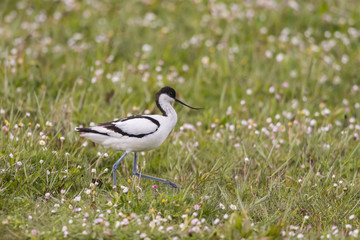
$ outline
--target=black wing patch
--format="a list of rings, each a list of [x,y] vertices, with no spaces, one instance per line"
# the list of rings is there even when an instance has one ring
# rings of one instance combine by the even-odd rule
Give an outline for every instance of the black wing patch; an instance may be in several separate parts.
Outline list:
[[[102,123],[97,125],[98,126],[107,129],[124,136],[139,138],[142,138],[148,135],[152,134],[157,131],[160,126],[160,123],[155,119],[148,116],[137,115],[111,122]],[[149,120],[157,126],[155,130],[149,133],[135,134],[128,133],[124,131],[120,128],[116,126],[116,123],[120,122],[124,122],[133,119],[142,119],[140,118]],[[80,132],[91,133],[99,134],[107,136],[110,136],[109,133],[105,133],[97,131],[91,128],[77,128],[76,130]]]
[[[107,136],[110,136],[106,133],[103,133],[92,129],[90,128],[76,128],[76,131],[86,133],[92,133],[99,134]]]
[[[155,124],[158,126],[156,127],[160,127],[160,123],[155,119],[148,116],[139,115],[135,115],[133,116],[132,116],[122,119],[115,121],[116,122],[121,121],[119,122],[123,122],[133,119],[143,118],[151,121]]]

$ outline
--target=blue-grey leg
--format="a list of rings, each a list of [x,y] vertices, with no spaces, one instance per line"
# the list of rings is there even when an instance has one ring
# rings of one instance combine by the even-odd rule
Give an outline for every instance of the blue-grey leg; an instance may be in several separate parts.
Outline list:
[[[117,161],[113,166],[113,186],[116,186],[116,171],[118,166],[128,153],[129,152],[125,152]]]
[[[174,183],[168,180],[163,179],[150,176],[141,174],[137,172],[136,167],[137,169],[137,154],[138,153],[134,152],[134,160],[133,171],[133,175],[134,175],[145,178],[153,180],[160,182],[161,182],[168,185],[173,188],[179,189],[180,187],[178,186]]]

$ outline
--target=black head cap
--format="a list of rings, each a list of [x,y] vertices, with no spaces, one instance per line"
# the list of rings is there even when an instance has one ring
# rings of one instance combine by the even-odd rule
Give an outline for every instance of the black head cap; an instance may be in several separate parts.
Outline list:
[[[189,108],[197,110],[203,109],[201,108],[195,108],[188,105],[181,101],[176,98],[176,93],[174,89],[170,87],[163,87],[156,95],[156,103],[158,107],[165,117],[166,115],[166,113],[162,108],[159,102],[159,97],[160,99],[161,94],[165,94],[167,95],[175,101]]]
[[[162,108],[159,103],[159,98],[161,94],[166,94],[170,97],[175,99],[176,95],[176,91],[173,88],[169,87],[164,87],[160,89],[159,92],[156,93],[156,103],[158,107],[164,116],[166,116],[166,114],[164,110]]]
[[[167,94],[169,97],[174,98],[176,97],[176,92],[173,88],[169,87],[163,87],[158,93],[157,91],[156,98],[157,100],[161,94]]]

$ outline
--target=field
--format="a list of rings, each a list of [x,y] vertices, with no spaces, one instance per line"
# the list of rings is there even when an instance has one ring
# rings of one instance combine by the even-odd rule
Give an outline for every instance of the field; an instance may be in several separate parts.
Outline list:
[[[354,239],[359,236],[360,216],[360,135],[360,71],[360,2],[355,0],[283,1],[268,0],[240,1],[193,0],[189,1],[45,0],[21,1],[1,0],[0,6],[0,231],[3,239],[304,239]],[[198,112],[175,103],[179,121],[167,139],[158,149],[139,153],[138,169],[141,173],[168,179],[181,186],[182,190],[174,190],[166,185],[132,176],[133,154],[127,156],[117,171],[118,187],[112,187],[112,166],[122,153],[88,141],[73,130],[78,126],[86,126],[138,114],[160,114],[155,103],[155,94],[162,86],[172,86],[177,92],[178,98],[191,106],[205,108]]]

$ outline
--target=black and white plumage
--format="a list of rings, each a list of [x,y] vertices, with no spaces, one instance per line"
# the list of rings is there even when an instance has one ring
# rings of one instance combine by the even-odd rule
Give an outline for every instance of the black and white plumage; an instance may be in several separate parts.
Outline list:
[[[138,115],[110,122],[99,124],[97,126],[86,128],[76,128],[76,131],[81,132],[81,136],[100,144],[107,148],[111,148],[115,150],[125,151],[124,155],[113,165],[113,175],[114,185],[116,185],[116,171],[117,167],[125,156],[130,152],[134,152],[134,165],[133,174],[142,177],[148,178],[168,184],[172,187],[177,188],[177,185],[167,180],[139,174],[136,170],[136,152],[152,150],[160,146],[165,140],[177,122],[177,115],[171,103],[175,101],[193,109],[200,109],[198,108],[194,108],[187,105],[176,98],[176,93],[174,89],[170,87],[163,87],[156,95],[156,103],[163,115]]]

